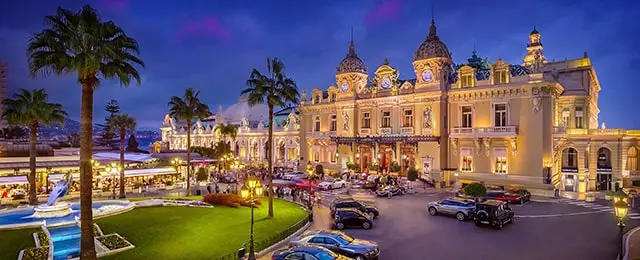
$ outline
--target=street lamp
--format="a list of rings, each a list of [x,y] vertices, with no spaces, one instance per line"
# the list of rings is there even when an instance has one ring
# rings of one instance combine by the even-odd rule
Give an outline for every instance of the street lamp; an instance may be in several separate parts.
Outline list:
[[[628,203],[626,203],[624,199],[620,198],[617,202],[614,203],[614,212],[617,218],[618,218],[618,222],[617,225],[619,229],[619,251],[620,259],[621,257],[622,259],[624,246],[623,245],[623,232],[625,225],[623,221],[627,216],[629,210],[629,206]]]
[[[245,182],[241,190],[241,194],[242,198],[250,200],[251,214],[250,239],[249,255],[248,258],[250,260],[255,260],[256,258],[254,250],[254,206],[255,208],[254,202],[255,198],[261,196],[263,193],[263,187],[259,179],[254,176],[250,176]]]

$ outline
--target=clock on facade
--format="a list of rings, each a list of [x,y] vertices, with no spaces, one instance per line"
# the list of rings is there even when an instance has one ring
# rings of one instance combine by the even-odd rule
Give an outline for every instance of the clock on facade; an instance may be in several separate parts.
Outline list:
[[[349,88],[349,86],[347,82],[344,82],[341,87],[343,93],[344,93],[348,92]]]
[[[423,82],[431,82],[433,79],[433,72],[430,70],[425,70],[422,74],[422,78]]]
[[[383,89],[387,89],[391,87],[391,82],[389,78],[390,77],[386,77],[382,80],[381,85],[381,86]]]

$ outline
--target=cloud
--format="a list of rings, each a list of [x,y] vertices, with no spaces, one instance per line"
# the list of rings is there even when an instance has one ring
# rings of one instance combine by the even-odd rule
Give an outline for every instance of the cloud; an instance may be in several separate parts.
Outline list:
[[[403,0],[386,0],[381,2],[373,7],[365,16],[365,26],[372,26],[382,22],[391,20],[395,19],[399,17],[403,6]]]
[[[189,39],[200,38],[213,38],[225,42],[230,42],[232,38],[230,33],[226,27],[222,24],[217,16],[213,15],[211,15],[198,19],[187,21],[180,29],[178,33],[178,41],[182,42]]]

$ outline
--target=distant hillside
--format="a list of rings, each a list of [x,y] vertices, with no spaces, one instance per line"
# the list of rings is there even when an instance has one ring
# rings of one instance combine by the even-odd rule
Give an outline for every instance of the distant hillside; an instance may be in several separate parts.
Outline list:
[[[69,136],[69,135],[80,132],[80,122],[69,118],[65,118],[65,124],[62,126],[57,124],[50,126],[40,126],[39,133],[41,137]],[[161,135],[160,135],[159,131],[150,129],[146,129],[137,131],[136,136],[143,138],[160,139]],[[95,125],[93,131],[95,135],[99,135],[102,131],[102,127]]]

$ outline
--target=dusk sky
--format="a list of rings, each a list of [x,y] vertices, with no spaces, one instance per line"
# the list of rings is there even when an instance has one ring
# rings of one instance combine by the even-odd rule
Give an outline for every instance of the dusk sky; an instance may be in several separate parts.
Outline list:
[[[155,0],[96,0],[87,2],[101,12],[104,19],[114,21],[139,42],[142,58],[147,66],[141,69],[142,85],[125,88],[114,82],[104,82],[95,93],[95,120],[100,122],[105,115],[104,104],[111,99],[118,99],[124,112],[133,115],[138,121],[139,127],[158,129],[167,110],[167,103],[172,95],[182,95],[185,88],[192,87],[201,91],[201,98],[215,111],[219,104],[226,107],[236,102],[252,68],[265,71],[267,57],[278,57],[285,62],[288,75],[296,80],[299,88],[309,91],[315,87],[325,89],[335,81],[336,66],[347,53],[352,26],[357,53],[367,65],[370,76],[386,57],[400,72],[400,78],[415,78],[411,63],[416,50],[428,33],[433,3],[438,34],[451,51],[455,63],[466,61],[475,46],[480,56],[494,62],[499,58],[514,64],[521,64],[529,34],[535,24],[541,34],[545,57],[550,61],[582,57],[586,50],[596,70],[602,89],[600,93],[600,122],[606,122],[608,128],[627,128],[640,129],[639,110],[640,86],[637,82],[640,71],[640,1],[560,1],[556,0],[512,1],[342,0],[335,1],[235,0],[220,1],[212,0],[164,1]],[[78,119],[80,114],[80,88],[74,76],[31,79],[26,64],[26,43],[30,35],[43,29],[43,16],[55,14],[58,5],[76,11],[88,1],[64,0],[4,0],[0,9],[0,60],[9,63],[9,91],[13,93],[20,88],[46,88],[50,94],[50,101],[63,104],[72,118]]]

